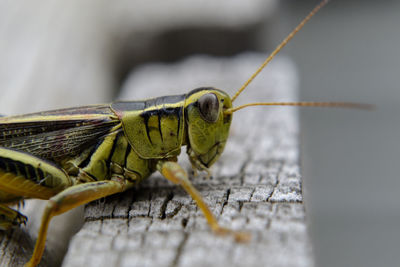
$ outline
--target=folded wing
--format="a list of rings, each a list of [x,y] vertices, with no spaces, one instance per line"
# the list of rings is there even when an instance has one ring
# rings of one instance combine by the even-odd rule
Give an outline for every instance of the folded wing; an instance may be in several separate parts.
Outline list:
[[[68,156],[73,156],[79,153],[84,149],[94,144],[100,139],[113,131],[121,129],[118,126],[120,122],[108,105],[95,105],[76,108],[71,108],[17,116],[5,117],[0,117],[0,146],[26,152],[44,159],[59,159]]]

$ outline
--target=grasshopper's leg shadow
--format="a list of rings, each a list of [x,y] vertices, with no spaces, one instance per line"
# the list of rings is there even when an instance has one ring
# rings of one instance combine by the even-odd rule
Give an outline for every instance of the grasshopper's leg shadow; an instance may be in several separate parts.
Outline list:
[[[160,161],[157,165],[157,170],[167,179],[177,185],[181,185],[186,192],[194,199],[196,203],[203,213],[206,219],[208,224],[213,231],[215,233],[219,235],[225,235],[229,234],[234,236],[235,240],[238,242],[248,242],[251,237],[249,233],[234,231],[230,229],[223,227],[219,225],[217,220],[201,196],[201,195],[191,183],[186,172],[178,163],[170,161]]]
[[[73,208],[110,195],[124,191],[126,188],[125,184],[121,181],[107,180],[100,181],[81,184],[70,187],[49,199],[42,216],[41,224],[38,236],[33,254],[30,260],[26,265],[26,267],[34,267],[40,262],[45,246],[46,236],[50,220],[53,216],[59,215]]]

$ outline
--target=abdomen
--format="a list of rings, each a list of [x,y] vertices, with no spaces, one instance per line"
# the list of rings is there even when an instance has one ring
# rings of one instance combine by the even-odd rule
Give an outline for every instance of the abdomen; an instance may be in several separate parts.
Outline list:
[[[95,145],[82,152],[82,154],[64,163],[63,166],[71,176],[76,176],[76,179],[84,181],[91,181],[108,180],[114,178],[124,179],[130,182],[130,184],[135,184],[148,177],[155,169],[155,165],[154,160],[141,158],[132,148],[123,132],[119,131],[118,133],[114,133],[107,136]]]

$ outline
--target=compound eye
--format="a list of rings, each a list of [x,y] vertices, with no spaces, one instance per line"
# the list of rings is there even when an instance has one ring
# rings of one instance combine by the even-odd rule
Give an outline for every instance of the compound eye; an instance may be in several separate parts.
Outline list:
[[[200,113],[205,120],[209,122],[216,122],[219,116],[219,101],[217,97],[214,93],[210,93],[203,95],[198,101],[199,105],[199,109]]]

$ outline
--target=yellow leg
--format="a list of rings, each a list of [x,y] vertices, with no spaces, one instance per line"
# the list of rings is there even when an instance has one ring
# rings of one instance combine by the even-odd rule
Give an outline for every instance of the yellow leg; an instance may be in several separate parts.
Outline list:
[[[111,180],[107,180],[76,185],[66,189],[48,200],[48,203],[45,208],[42,218],[41,225],[33,254],[29,262],[24,266],[29,267],[34,267],[40,262],[45,246],[46,237],[49,224],[52,217],[63,213],[71,209],[97,199],[111,195],[125,190],[125,185],[121,182]]]
[[[169,161],[160,161],[157,166],[157,168],[164,177],[169,180],[175,184],[181,185],[185,190],[196,202],[198,206],[202,211],[209,225],[214,232],[221,235],[230,234],[234,236],[236,241],[241,242],[245,242],[249,241],[250,237],[249,233],[238,232],[219,226],[218,222],[202,198],[200,194],[193,186],[190,182],[187,174],[178,163]]]

